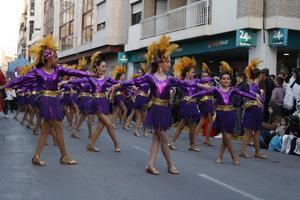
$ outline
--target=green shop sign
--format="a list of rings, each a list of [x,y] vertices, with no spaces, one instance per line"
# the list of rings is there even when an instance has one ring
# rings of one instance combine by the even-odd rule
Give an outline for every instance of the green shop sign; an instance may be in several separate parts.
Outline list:
[[[129,60],[128,59],[127,54],[126,56],[125,52],[119,52],[118,55],[118,64],[127,64]]]
[[[252,30],[246,29],[236,30],[236,46],[239,47],[249,47],[256,46],[256,32],[255,32]]]
[[[281,29],[276,29],[269,31],[269,46],[274,47],[283,46],[287,46],[288,38],[288,29],[280,28]]]

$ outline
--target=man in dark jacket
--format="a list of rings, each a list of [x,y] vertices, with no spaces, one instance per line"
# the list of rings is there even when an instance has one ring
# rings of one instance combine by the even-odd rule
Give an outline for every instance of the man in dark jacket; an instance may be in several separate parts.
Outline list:
[[[275,84],[273,80],[269,77],[269,69],[265,68],[261,70],[261,72],[264,78],[262,79],[264,80],[262,86],[264,90],[265,94],[264,108],[263,117],[263,121],[266,122],[267,122],[269,118],[268,109],[268,108],[272,94],[273,89],[275,88]]]
[[[237,122],[234,131],[235,134],[242,135],[243,133],[242,120],[243,110],[242,105],[243,107],[244,102],[243,98],[239,96],[234,96],[233,103],[233,104],[237,109]],[[238,72],[236,75],[236,87],[242,91],[247,92],[248,92],[249,86],[245,77],[245,74],[242,72]]]

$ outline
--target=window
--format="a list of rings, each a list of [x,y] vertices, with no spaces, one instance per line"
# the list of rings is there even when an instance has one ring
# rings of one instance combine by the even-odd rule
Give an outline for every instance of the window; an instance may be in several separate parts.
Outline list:
[[[74,1],[72,0],[61,0],[60,5],[61,5],[60,12],[60,49],[63,50],[73,48],[73,42],[74,36],[73,38],[74,30]]]
[[[30,21],[29,24],[29,40],[32,40],[32,36],[34,31],[34,21]]]
[[[105,24],[106,18],[106,1],[103,1],[97,5],[97,31],[99,31],[105,29],[106,22]]]
[[[85,44],[92,41],[93,33],[93,11],[92,13],[93,7],[93,0],[83,0],[83,8],[82,25],[82,44]]]
[[[140,0],[139,2],[132,4],[132,21],[131,25],[139,24],[141,20],[142,16],[142,4]]]
[[[35,0],[30,0],[30,16],[34,16],[35,10]]]
[[[53,0],[45,0],[44,3],[44,36],[48,34],[53,34],[54,20],[53,22],[54,9]]]
[[[168,1],[166,0],[156,0],[156,15],[159,15],[163,13],[167,12],[168,5]]]

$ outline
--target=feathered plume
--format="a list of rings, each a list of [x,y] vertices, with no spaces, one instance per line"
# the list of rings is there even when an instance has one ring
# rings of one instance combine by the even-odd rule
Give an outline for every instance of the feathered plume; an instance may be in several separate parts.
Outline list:
[[[186,57],[182,57],[181,59],[177,61],[173,68],[174,70],[174,75],[175,75],[180,78],[183,78],[182,75],[183,70],[186,68],[195,68],[196,64],[196,60],[193,58]]]
[[[22,76],[26,74],[30,71],[31,71],[33,67],[28,65],[27,65],[22,68],[21,69],[19,75]]]
[[[84,70],[82,69],[86,68],[87,64],[87,62],[84,56],[82,59],[79,59],[77,68],[75,69],[80,70]]]
[[[57,49],[58,49],[55,41],[53,37],[49,34],[44,38],[38,41],[33,45],[31,46],[30,51],[30,56],[34,58],[34,64],[32,65],[35,65],[41,62],[44,62],[44,59],[48,59],[52,57],[56,53]]]
[[[126,68],[122,66],[117,65],[116,67],[115,65],[114,71],[113,69],[112,75],[115,79],[117,75],[120,74],[125,74],[126,72]]]
[[[247,66],[245,70],[245,74],[248,80],[252,80],[253,78],[253,71],[257,68],[260,63],[262,63],[262,60],[261,60],[257,58],[253,59],[252,59],[248,66]]]
[[[102,59],[101,53],[102,54],[99,50],[98,52],[96,52],[92,55],[91,59],[91,63],[94,68],[95,61],[96,62]]]
[[[220,67],[220,72],[223,73],[229,73],[231,76],[233,73],[232,68],[230,66],[227,62],[223,61],[221,61],[220,64],[219,69]]]
[[[209,68],[206,63],[203,62],[202,65],[202,72],[207,72],[205,73],[211,74],[211,70]]]
[[[155,62],[159,62],[165,60],[167,60],[172,53],[178,48],[178,45],[176,44],[170,44],[170,37],[163,35],[160,39],[160,41],[158,42],[154,42],[148,46],[147,50],[148,50],[147,54],[145,56],[147,60],[147,64],[150,65]]]

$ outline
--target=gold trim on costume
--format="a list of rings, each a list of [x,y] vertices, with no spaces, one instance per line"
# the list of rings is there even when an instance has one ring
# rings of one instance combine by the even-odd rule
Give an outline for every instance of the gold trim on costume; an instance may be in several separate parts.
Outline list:
[[[45,90],[43,90],[42,93],[43,96],[52,97],[57,97],[59,95],[59,91]]]
[[[91,97],[93,95],[91,93],[83,92],[81,92],[78,97]]]
[[[200,99],[201,102],[205,102],[209,100],[213,100],[213,96],[205,96]]]
[[[169,106],[169,100],[167,99],[161,99],[153,97],[152,98],[152,104],[158,105],[161,106]]]
[[[183,101],[188,101],[189,102],[196,103],[197,101],[197,99],[195,98],[191,98],[190,100],[188,96],[184,96],[183,99]]]
[[[247,102],[243,105],[244,110],[245,109],[247,109],[254,106],[258,106],[258,102],[254,100],[251,100]]]
[[[217,105],[217,106],[216,110],[219,111],[229,111],[236,110],[236,108],[232,105]]]
[[[106,97],[106,94],[104,93],[94,93],[93,96],[95,98],[101,98]]]
[[[21,97],[25,96],[25,93],[19,93],[16,95],[21,96],[23,96]]]
[[[141,92],[137,94],[140,96],[146,97],[150,97],[148,96],[150,95],[144,92]]]
[[[31,94],[34,95],[39,94],[41,92],[39,91],[32,91]]]

